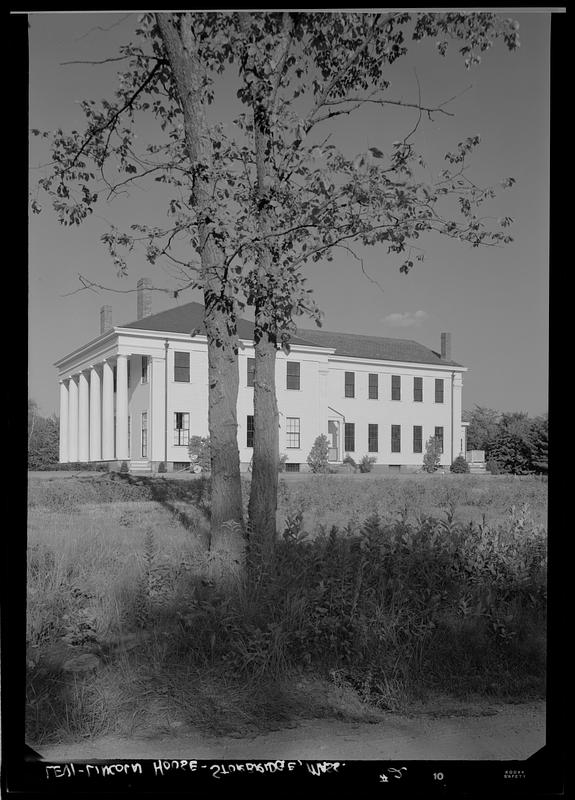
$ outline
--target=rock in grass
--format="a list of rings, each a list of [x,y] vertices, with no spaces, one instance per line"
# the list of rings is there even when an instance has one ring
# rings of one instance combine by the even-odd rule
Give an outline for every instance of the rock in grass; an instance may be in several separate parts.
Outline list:
[[[85,653],[70,659],[63,664],[63,670],[67,672],[80,673],[85,673],[97,670],[101,663],[99,658],[95,655],[91,653]]]

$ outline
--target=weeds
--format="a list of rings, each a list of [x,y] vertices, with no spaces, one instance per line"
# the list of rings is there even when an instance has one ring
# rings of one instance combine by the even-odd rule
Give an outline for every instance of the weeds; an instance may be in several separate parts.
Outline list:
[[[361,708],[399,710],[412,698],[428,690],[459,694],[479,692],[514,698],[542,694],[545,676],[546,533],[534,506],[541,487],[524,482],[511,486],[505,498],[499,482],[491,493],[471,475],[423,482],[375,479],[359,491],[356,484],[338,480],[335,490],[328,481],[310,476],[310,484],[293,484],[280,496],[287,513],[273,561],[250,581],[241,581],[224,592],[212,582],[208,542],[200,534],[202,511],[209,502],[209,480],[131,484],[127,479],[92,479],[94,484],[72,483],[40,487],[30,493],[30,534],[28,547],[27,720],[30,741],[93,735],[111,728],[133,731],[154,721],[154,717],[177,718],[184,708],[187,721],[215,732],[264,725],[313,708],[315,713],[332,713],[334,708],[351,708],[347,699],[353,694]],[[330,712],[286,687],[301,681],[302,674],[331,688]],[[71,653],[94,652],[102,662],[96,674],[68,675],[61,665]],[[346,508],[345,522],[313,522],[311,515],[324,502],[337,511]],[[178,509],[186,501],[195,505],[185,513],[198,516],[194,526],[182,526]],[[480,514],[467,521],[462,509],[472,507]],[[89,505],[103,486],[103,505]]]

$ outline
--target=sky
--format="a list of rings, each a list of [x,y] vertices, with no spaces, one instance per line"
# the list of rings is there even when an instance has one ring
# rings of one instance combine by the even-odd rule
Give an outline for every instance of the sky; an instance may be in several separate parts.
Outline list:
[[[454,97],[447,107],[454,115],[423,119],[414,140],[427,161],[430,180],[446,166],[443,156],[465,137],[480,134],[481,143],[473,158],[469,176],[486,186],[512,175],[517,182],[491,202],[485,213],[513,218],[513,243],[502,247],[475,248],[432,234],[420,241],[426,256],[406,276],[398,271],[400,261],[387,254],[385,247],[356,249],[371,280],[363,274],[360,262],[348,254],[338,254],[333,261],[308,265],[308,284],[324,314],[323,329],[415,340],[437,351],[443,330],[452,333],[452,358],[468,368],[463,385],[463,407],[485,406],[503,411],[523,411],[533,416],[547,411],[549,324],[549,219],[550,13],[507,13],[519,22],[520,48],[511,54],[500,41],[486,54],[481,64],[467,71],[453,50],[442,60],[430,42],[415,45],[408,56],[391,66],[389,96],[415,103],[420,89],[423,104],[435,105]],[[29,216],[29,335],[28,392],[46,416],[58,411],[59,396],[56,360],[99,335],[99,307],[111,304],[115,325],[136,319],[136,281],[147,276],[158,286],[165,276],[142,256],[129,261],[129,277],[120,280],[100,239],[111,221],[121,227],[135,221],[156,219],[164,210],[156,190],[142,188],[100,207],[87,223],[73,228],[60,226],[46,198],[42,198],[43,213]],[[65,13],[29,14],[29,128],[70,130],[82,126],[81,99],[110,97],[115,86],[116,65],[61,64],[66,61],[91,61],[115,56],[118,46],[130,41],[137,17],[133,14]],[[359,120],[343,118],[333,130],[335,141],[347,150],[364,151],[373,145],[388,151],[390,144],[413,128],[418,116],[414,110],[370,107]],[[30,197],[37,197],[36,185],[50,156],[44,140],[29,137]],[[224,120],[239,110],[230,81],[219,88],[223,98],[214,113]],[[183,294],[176,300],[161,292],[153,294],[153,312],[202,298],[196,291]],[[80,291],[79,273],[116,291]],[[297,324],[313,327],[308,319]]]

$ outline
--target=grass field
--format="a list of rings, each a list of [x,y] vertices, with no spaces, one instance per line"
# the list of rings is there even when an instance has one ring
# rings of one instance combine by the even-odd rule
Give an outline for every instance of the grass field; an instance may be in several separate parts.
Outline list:
[[[538,480],[471,476],[290,476],[281,479],[278,515],[279,541],[275,566],[256,587],[239,586],[226,594],[209,580],[209,479],[137,479],[97,473],[89,476],[29,480],[27,647],[27,729],[29,741],[40,743],[113,732],[128,735],[138,731],[193,724],[212,732],[246,731],[281,724],[294,715],[339,715],[362,719],[438,693],[456,696],[486,695],[521,700],[543,695],[545,679],[546,540],[547,485]]]

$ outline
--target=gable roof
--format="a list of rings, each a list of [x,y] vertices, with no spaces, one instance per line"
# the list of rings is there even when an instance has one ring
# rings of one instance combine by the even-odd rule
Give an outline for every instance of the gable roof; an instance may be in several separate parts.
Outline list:
[[[370,336],[321,330],[317,329],[311,330],[298,328],[296,336],[292,337],[291,342],[296,345],[308,345],[335,349],[335,355],[359,358],[450,366],[463,366],[455,361],[442,359],[438,353],[412,340]],[[127,328],[189,334],[193,330],[205,335],[205,327],[203,319],[204,306],[196,302],[190,302],[126,324],[119,327]],[[237,326],[239,338],[253,341],[254,323],[238,317]]]

